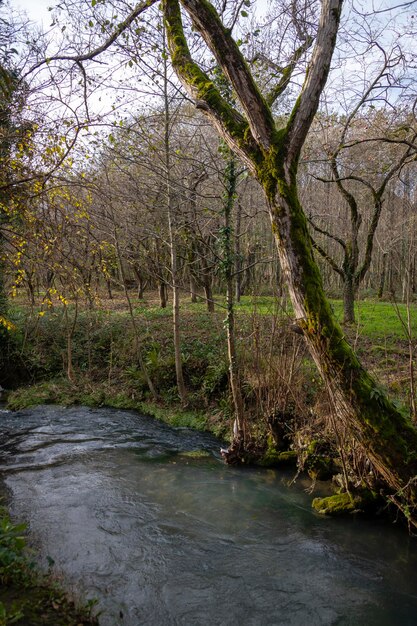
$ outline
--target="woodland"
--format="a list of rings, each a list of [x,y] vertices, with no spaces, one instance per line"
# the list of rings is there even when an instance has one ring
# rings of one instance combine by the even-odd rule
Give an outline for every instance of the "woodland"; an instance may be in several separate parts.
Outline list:
[[[416,3],[327,0],[174,0],[131,2],[124,0],[63,0],[50,9],[50,24],[42,29],[4,1],[0,3],[0,382],[13,409],[41,402],[78,403],[138,408],[178,425],[190,425],[215,432],[229,442],[222,455],[229,464],[289,465],[310,475],[313,482],[333,477],[336,494],[312,502],[319,513],[334,514],[359,510],[388,512],[405,520],[412,530],[417,524],[416,296],[417,292],[416,167],[417,144],[416,93]]]

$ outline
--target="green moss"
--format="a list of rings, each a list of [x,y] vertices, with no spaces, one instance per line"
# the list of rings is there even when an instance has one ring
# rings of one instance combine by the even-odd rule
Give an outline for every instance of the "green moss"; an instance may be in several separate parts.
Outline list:
[[[173,66],[181,79],[192,90],[194,99],[204,102],[212,112],[216,112],[222,123],[227,130],[242,146],[246,146],[251,135],[248,123],[223,97],[215,84],[192,59],[183,29],[180,7],[177,0],[164,0],[164,13],[166,21],[167,37]],[[210,3],[205,3],[207,11],[212,9]]]
[[[334,316],[325,294],[319,269],[314,259],[306,218],[298,199],[296,179],[293,174],[288,181],[276,154],[275,170],[269,173],[271,180],[262,181],[266,193],[271,199],[274,223],[273,227],[278,243],[296,255],[299,274],[292,279],[296,281],[294,288],[303,299],[304,319],[298,320],[310,347],[320,362],[321,374],[345,396],[346,405],[351,407],[349,420],[352,429],[358,433],[364,446],[377,463],[385,465],[385,476],[390,475],[391,484],[396,487],[417,473],[416,455],[417,451],[417,431],[393,404],[361,365]],[[288,229],[288,223],[282,221],[284,216],[285,221],[289,219],[289,241],[282,241],[281,228],[285,234]],[[277,198],[270,197],[276,191]],[[283,215],[280,202],[285,208]]]
[[[200,460],[211,458],[212,456],[208,451],[202,450],[195,450],[193,451],[184,451],[180,452],[177,456],[181,458],[187,459]]]
[[[268,448],[267,452],[257,461],[257,465],[264,467],[286,467],[290,466],[295,467],[297,463],[297,459],[298,457],[296,452],[292,450],[286,451],[279,451],[273,448]]]
[[[370,511],[376,507],[379,501],[378,495],[370,490],[366,489],[353,495],[345,492],[322,498],[315,498],[312,503],[312,506],[319,514],[329,516],[339,516],[362,512]]]

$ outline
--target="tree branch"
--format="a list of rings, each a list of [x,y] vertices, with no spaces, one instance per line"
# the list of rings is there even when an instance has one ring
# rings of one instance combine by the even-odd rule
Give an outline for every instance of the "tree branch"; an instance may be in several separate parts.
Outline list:
[[[237,152],[253,172],[254,168],[253,158],[259,148],[252,137],[247,120],[226,101],[215,84],[192,58],[188,46],[184,32],[179,2],[178,0],[164,0],[163,5],[168,47],[170,51],[173,67],[187,92],[196,101],[196,106],[206,114],[230,147]]]
[[[26,76],[43,65],[58,60],[67,60],[79,63],[85,61],[94,59],[109,48],[118,38],[122,32],[124,32],[144,11],[157,2],[157,0],[145,0],[137,5],[130,13],[127,18],[120,23],[112,34],[103,44],[92,50],[84,54],[78,55],[58,55],[50,57],[39,62],[30,68],[26,75]]]
[[[288,149],[288,158],[290,163],[298,160],[299,155],[308,131],[319,105],[320,97],[328,76],[332,57],[335,46],[343,0],[323,0],[322,9],[318,31],[312,56],[301,93],[293,109],[287,127],[289,140]]]
[[[294,52],[288,64],[285,68],[281,68],[282,76],[278,83],[270,92],[266,97],[267,104],[271,106],[283,92],[284,92],[288,85],[298,61],[306,50],[311,46],[314,40],[312,36],[308,36],[306,40]]]
[[[271,140],[275,130],[275,126],[271,111],[258,89],[242,54],[228,29],[223,26],[215,9],[207,0],[180,0],[190,16],[194,26],[201,34],[207,45],[215,57],[218,64],[231,83],[246,115],[253,138],[264,151],[268,150],[271,145]]]
[[[339,243],[339,244],[345,252],[346,250],[346,245],[344,241],[338,237],[323,229],[317,226],[313,221],[311,217],[307,217],[307,219],[309,223],[315,231],[328,237]]]
[[[312,238],[311,240],[312,242],[313,248],[326,260],[335,272],[339,274],[343,279],[344,277],[343,271],[338,267],[338,266],[332,257],[330,257],[328,253]]]

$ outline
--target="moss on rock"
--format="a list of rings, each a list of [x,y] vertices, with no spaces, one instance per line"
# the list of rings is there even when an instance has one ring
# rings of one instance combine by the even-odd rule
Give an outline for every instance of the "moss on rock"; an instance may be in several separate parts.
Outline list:
[[[181,452],[176,456],[186,459],[200,460],[204,459],[211,458],[212,455],[207,451],[205,450],[194,450],[192,451],[183,451]]]
[[[364,490],[353,494],[346,492],[339,493],[334,495],[322,498],[315,498],[312,503],[312,506],[319,514],[329,516],[339,516],[365,512],[375,508],[379,500],[378,495],[369,490]]]
[[[270,447],[261,458],[257,461],[257,465],[264,467],[284,467],[291,466],[295,467],[297,463],[298,456],[296,452],[292,450],[284,451],[279,451],[275,449]]]

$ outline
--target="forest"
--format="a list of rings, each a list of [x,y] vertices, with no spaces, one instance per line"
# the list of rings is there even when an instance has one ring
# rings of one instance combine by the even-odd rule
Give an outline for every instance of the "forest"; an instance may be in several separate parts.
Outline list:
[[[417,236],[416,3],[327,0],[174,0],[131,2],[124,0],[64,0],[50,9],[49,22],[42,27],[4,0],[0,1],[0,383],[11,410],[47,403],[135,409],[172,425],[210,431],[226,442],[221,453],[226,464],[281,468],[310,477],[314,510],[326,516],[360,511],[400,519],[414,532],[417,526],[417,396],[416,361]],[[314,498],[315,483],[332,480],[334,494]]]

